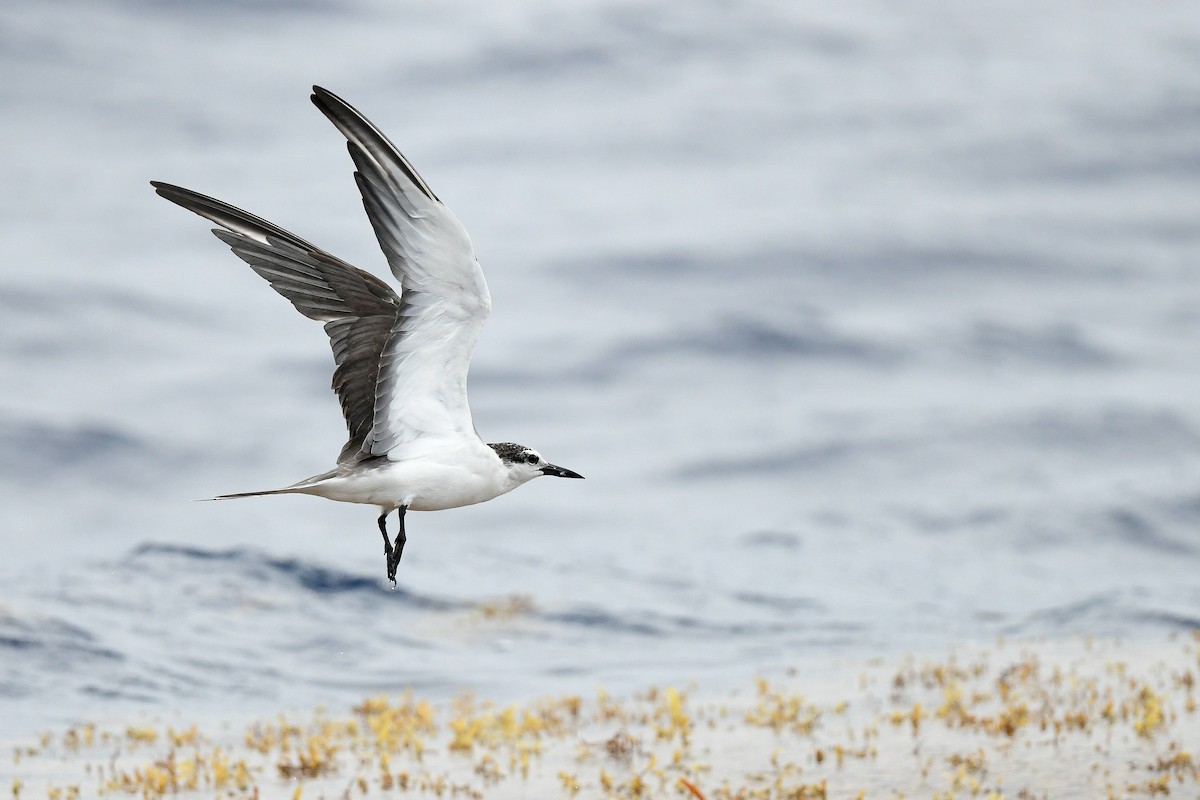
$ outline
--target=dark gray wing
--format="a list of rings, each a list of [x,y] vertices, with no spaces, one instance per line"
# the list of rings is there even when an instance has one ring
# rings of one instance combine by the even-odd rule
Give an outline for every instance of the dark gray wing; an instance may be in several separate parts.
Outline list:
[[[382,351],[398,321],[400,299],[386,283],[267,221],[215,199],[169,184],[151,181],[158,195],[221,226],[212,232],[306,317],[324,321],[336,364],[332,385],[339,398],[350,436],[339,457],[339,462],[355,462],[371,454],[363,446],[375,423],[376,393]]]

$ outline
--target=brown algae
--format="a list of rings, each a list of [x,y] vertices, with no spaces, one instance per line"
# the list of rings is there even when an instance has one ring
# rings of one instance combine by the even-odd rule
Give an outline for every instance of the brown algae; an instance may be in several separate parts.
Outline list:
[[[1085,640],[959,649],[943,657],[789,671],[755,680],[745,693],[704,695],[693,687],[666,686],[620,700],[601,690],[591,697],[569,694],[502,706],[465,694],[448,703],[434,703],[411,696],[368,698],[343,713],[317,712],[250,723],[241,733],[137,724],[107,727],[88,722],[14,746],[8,768],[0,772],[14,799],[42,797],[59,800],[87,797],[290,798],[426,797],[431,798],[680,798],[694,800],[807,800],[811,798],[985,798],[1197,796],[1200,786],[1200,716],[1196,699],[1200,637],[1190,636],[1152,645]]]

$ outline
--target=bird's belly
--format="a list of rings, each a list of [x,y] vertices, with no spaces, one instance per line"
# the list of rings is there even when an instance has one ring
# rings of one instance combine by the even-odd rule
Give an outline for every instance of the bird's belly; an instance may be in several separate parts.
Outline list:
[[[407,505],[409,510],[420,511],[444,510],[484,502],[508,491],[508,487],[502,487],[474,471],[460,467],[434,463],[386,462],[380,466],[350,475],[336,477],[323,484],[314,493],[333,500],[374,505],[391,508]]]

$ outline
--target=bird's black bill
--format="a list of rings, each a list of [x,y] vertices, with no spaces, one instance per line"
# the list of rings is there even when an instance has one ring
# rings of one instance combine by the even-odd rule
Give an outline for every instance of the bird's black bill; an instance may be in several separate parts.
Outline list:
[[[568,478],[583,479],[583,476],[571,470],[551,464],[542,468],[541,472],[546,475],[564,478]]]

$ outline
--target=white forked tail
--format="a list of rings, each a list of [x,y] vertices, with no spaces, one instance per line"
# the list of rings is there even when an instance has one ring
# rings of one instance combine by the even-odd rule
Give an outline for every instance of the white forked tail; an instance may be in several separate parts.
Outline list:
[[[210,498],[204,498],[208,500],[219,500],[283,494],[315,494],[313,488],[335,476],[338,471],[333,470],[305,479],[290,486],[275,489],[225,494],[220,495]]]
[[[241,498],[279,494],[296,493],[303,493],[303,489],[292,487],[285,488],[246,492],[226,494],[215,496],[211,498],[202,498],[205,500],[220,500]]]

